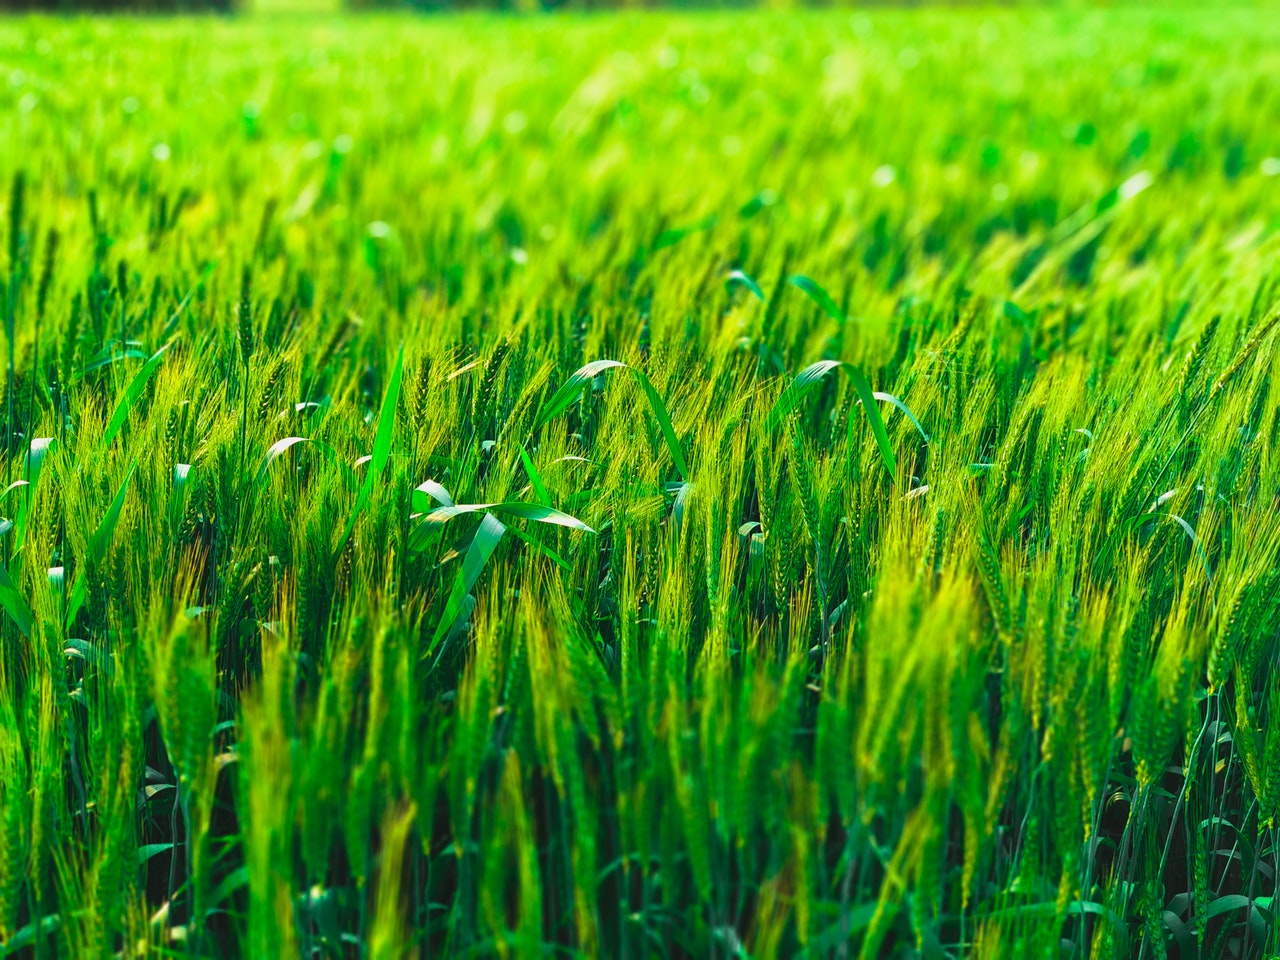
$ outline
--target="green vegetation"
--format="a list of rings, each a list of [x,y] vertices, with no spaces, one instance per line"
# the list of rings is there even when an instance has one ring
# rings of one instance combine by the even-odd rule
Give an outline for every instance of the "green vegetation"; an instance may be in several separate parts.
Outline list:
[[[0,953],[36,957],[771,956],[1256,958],[1275,955],[1280,755],[1280,390],[1275,381],[1280,301],[1280,18],[1241,13],[913,12],[532,18],[0,22],[0,113],[7,450],[0,544]]]

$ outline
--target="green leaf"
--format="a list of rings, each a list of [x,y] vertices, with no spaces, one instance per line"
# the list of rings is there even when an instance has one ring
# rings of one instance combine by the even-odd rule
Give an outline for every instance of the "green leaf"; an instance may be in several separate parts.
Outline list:
[[[930,438],[920,422],[904,402],[893,395],[882,391],[874,391],[873,395],[876,400],[889,403],[901,411],[917,429],[925,442],[929,442]]]
[[[8,614],[23,635],[29,638],[34,621],[34,617],[30,608],[13,582],[4,566],[0,564],[0,604]]]
[[[507,528],[496,518],[490,515],[483,518],[481,523],[464,559],[461,573],[464,580],[465,592],[470,593],[478,580],[482,570]]]
[[[220,906],[230,895],[249,883],[249,870],[245,865],[233,871],[224,878],[209,896],[208,903],[211,910]]]
[[[14,480],[2,491],[0,491],[0,500],[5,499],[11,492],[29,485],[28,480]]]
[[[264,482],[271,466],[283,453],[297,444],[306,443],[313,445],[321,450],[334,460],[341,463],[341,459],[333,448],[329,444],[315,439],[297,436],[293,436],[284,438],[273,443],[266,453],[255,478],[255,482],[259,484]]]
[[[64,617],[64,623],[67,630],[71,629],[87,595],[87,578],[82,570],[73,583],[71,595],[67,600]],[[65,570],[62,566],[49,569],[49,577],[51,585],[56,593],[61,594],[65,584]]]
[[[138,846],[137,851],[138,863],[140,866],[146,864],[149,860],[158,855],[173,849],[173,843],[153,843]]]
[[[842,323],[848,320],[846,315],[829,295],[826,290],[815,281],[805,275],[793,275],[789,279],[792,284],[801,290],[813,300],[828,317]]]
[[[1162,519],[1167,519],[1178,525],[1187,538],[1196,552],[1207,580],[1211,585],[1213,581],[1209,558],[1193,527],[1182,517],[1171,512],[1154,512],[1154,505],[1151,510],[1129,520],[1126,526],[1135,529],[1149,521]],[[1164,503],[1168,498],[1167,494],[1156,500],[1156,506]]]
[[[152,355],[133,378],[117,406],[100,443],[100,450],[107,449],[127,421],[130,410],[163,360],[166,353],[174,344],[171,340]]]
[[[762,290],[754,279],[744,271],[740,269],[735,269],[730,272],[725,283],[727,289],[731,289],[734,284],[739,284],[743,286],[761,302],[767,301]]]
[[[546,556],[563,569],[567,571],[572,569],[571,565],[552,549],[532,535],[514,526],[509,526],[506,530],[523,542],[533,547]]]
[[[441,484],[436,481],[428,479],[415,488],[412,499],[413,509],[417,512],[425,512],[431,509],[431,499],[445,506],[454,506],[454,501],[448,491]]]
[[[896,462],[876,401],[881,400],[892,403],[906,414],[927,442],[928,438],[918,420],[902,402],[890,394],[873,391],[864,373],[858,366],[834,360],[820,360],[805,368],[783,392],[765,420],[767,428],[773,430],[796,409],[807,395],[821,380],[835,369],[843,367],[852,381],[886,467],[892,477],[896,477]],[[849,421],[848,444],[851,452],[855,440],[856,418],[850,416]]]
[[[164,327],[166,334],[175,326],[190,303],[203,285],[213,273],[217,265],[217,260],[208,262],[200,276],[177,305],[167,321]]]
[[[0,945],[0,957],[7,957],[15,955],[26,949],[35,945],[39,937],[47,937],[59,930],[62,925],[62,919],[58,913],[42,917],[37,925],[34,921],[26,924]],[[81,910],[76,916],[84,915]]]
[[[687,481],[689,470],[679,441],[675,433],[671,420],[664,404],[648,377],[640,369],[630,368],[639,382],[657,419],[673,461],[682,479]]]
[[[538,430],[568,408],[580,394],[585,384],[591,381],[599,374],[607,370],[626,366],[622,362],[611,360],[597,360],[586,364],[573,373],[547,403],[536,424]]]
[[[89,555],[92,563],[97,564],[104,558],[114,533],[130,482],[137,466],[136,461],[130,467],[113,500],[94,533],[89,546]]]
[[[373,451],[373,468],[380,473],[389,461],[394,431],[395,413],[401,389],[403,367],[404,351],[403,346],[399,350],[390,382],[387,389],[380,412]]]
[[[879,409],[876,403],[876,398],[864,373],[860,368],[852,364],[846,364],[845,367],[862,402],[863,410],[871,427],[883,461],[892,479],[896,477],[896,462]],[[855,418],[849,417],[849,434],[850,450],[854,439],[853,433]]]
[[[487,511],[569,528],[593,534],[594,530],[571,515],[547,506],[517,502],[502,502],[500,503],[458,504],[438,508],[424,518],[424,523],[439,524],[464,514]]]
[[[1010,320],[1025,326],[1032,324],[1032,319],[1018,304],[1013,301],[1005,301],[1003,305],[1003,313],[1006,318]]]
[[[395,414],[401,387],[404,351],[402,346],[399,351],[393,372],[385,394],[379,416],[372,457],[363,483],[351,512],[344,532],[334,552],[340,551],[350,537],[358,518],[368,503],[380,477],[389,460],[395,421]]]
[[[533,488],[535,496],[542,505],[549,507],[551,503],[550,497],[540,474],[522,443],[519,447],[519,453],[523,466]]]
[[[64,642],[63,653],[67,658],[81,659],[84,663],[94,666],[109,676],[113,673],[113,662],[109,653],[101,647],[81,638],[69,638]]]
[[[794,410],[798,407],[808,393],[828,374],[841,366],[841,362],[834,360],[820,360],[803,369],[783,392],[771,410],[766,420],[767,429],[773,430]]]
[[[463,605],[463,601],[477,581],[484,565],[492,554],[507,529],[494,515],[486,513],[465,555],[462,567],[457,574],[445,607],[425,656],[429,655],[453,628]]]
[[[192,465],[179,463],[173,467],[172,487],[169,504],[169,515],[176,523],[181,521],[191,480]]]
[[[1249,897],[1238,894],[1220,896],[1208,904],[1204,920],[1207,921],[1226,913],[1250,906],[1253,902]]]
[[[655,252],[675,244],[692,234],[709,229],[716,223],[715,215],[710,215],[695,223],[684,226],[672,228],[664,231],[656,237],[650,248],[651,252]]]
[[[147,359],[147,354],[143,351],[135,348],[127,347],[117,354],[112,350],[97,357],[85,365],[76,375],[76,379],[81,379],[88,374],[94,371],[124,360],[133,359]]]
[[[597,360],[585,365],[573,374],[551,399],[537,424],[539,429],[568,407],[579,394],[584,385],[600,373],[610,369],[628,367],[624,362],[609,360]],[[688,466],[665,405],[647,376],[637,368],[628,368],[633,373],[645,394],[656,418],[673,461],[682,478],[688,480]]]
[[[48,451],[56,445],[55,438],[36,438],[31,441],[27,454],[24,473],[26,480],[27,488],[21,495],[15,521],[15,551],[21,548],[24,540],[31,504],[36,494],[42,470],[43,462]]]
[[[136,470],[136,461],[130,467],[115,496],[90,540],[88,551],[89,562],[94,565],[101,563],[105,556],[115,531],[130,482]],[[83,569],[78,574],[68,601],[65,618],[65,624],[69,630],[87,595],[88,582]],[[50,573],[51,585],[54,585],[54,569],[60,570],[63,568],[51,568]],[[61,584],[64,573],[60,573],[57,581]]]

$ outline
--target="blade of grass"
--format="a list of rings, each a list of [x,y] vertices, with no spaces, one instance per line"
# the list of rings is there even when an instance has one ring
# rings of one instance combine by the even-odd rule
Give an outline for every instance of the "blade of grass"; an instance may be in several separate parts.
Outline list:
[[[424,519],[424,523],[439,524],[465,514],[487,511],[548,524],[561,526],[589,533],[596,532],[581,521],[559,510],[541,505],[516,502],[502,502],[500,503],[460,504],[441,507],[428,514]]]
[[[174,345],[172,340],[154,353],[132,379],[107,426],[100,444],[100,450],[106,450],[121,430],[128,418],[129,412],[164,359],[167,351]]]
[[[451,630],[467,595],[475,585],[485,564],[497,546],[506,530],[505,526],[493,515],[486,512],[469,546],[461,568],[455,578],[447,601],[430,643],[422,658],[428,657]]]
[[[788,279],[791,283],[806,294],[830,318],[842,323],[849,319],[844,312],[822,286],[812,279],[803,275],[793,275]]]
[[[630,368],[638,381],[646,396],[664,437],[669,452],[682,480],[688,480],[689,470],[679,441],[676,435],[669,415],[663,402],[648,377],[640,369]]]
[[[4,566],[0,564],[0,604],[24,636],[29,638],[34,621],[34,615]]]
[[[394,431],[395,415],[401,388],[404,352],[403,345],[399,351],[392,375],[385,393],[379,415],[372,456],[365,478],[349,516],[345,530],[336,547],[334,553],[340,552],[353,532],[356,521],[367,505],[389,458]]]
[[[622,362],[610,360],[597,360],[586,364],[574,372],[546,404],[536,424],[538,430],[568,408],[580,394],[585,384],[593,380],[595,376],[607,370],[625,366]]]
[[[547,507],[551,506],[550,497],[540,474],[522,443],[518,449],[523,466],[533,488],[534,493],[540,504]]]
[[[284,453],[297,444],[306,443],[313,445],[337,463],[343,464],[336,450],[327,443],[316,439],[297,436],[285,437],[273,443],[266,453],[255,478],[255,482],[259,484],[264,482],[273,463]]]

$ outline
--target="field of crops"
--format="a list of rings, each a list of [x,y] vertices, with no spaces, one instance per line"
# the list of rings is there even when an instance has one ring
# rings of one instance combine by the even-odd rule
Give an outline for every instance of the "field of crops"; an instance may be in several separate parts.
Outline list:
[[[1265,958],[1279,953],[1280,650],[1280,19],[1259,12],[987,12],[968,10],[561,17],[0,21],[0,295],[7,349],[0,447],[0,955],[30,957],[1012,957]]]

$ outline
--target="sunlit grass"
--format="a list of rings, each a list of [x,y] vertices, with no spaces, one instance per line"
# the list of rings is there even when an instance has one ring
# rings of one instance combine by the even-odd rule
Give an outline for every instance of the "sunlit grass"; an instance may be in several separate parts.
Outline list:
[[[1280,232],[1280,23],[1251,11],[915,11],[346,18],[281,10],[237,19],[0,21],[1,303],[6,330],[0,524],[0,927],[7,956],[402,956],[1270,957],[1280,949],[1274,906],[1280,785],[1280,478],[1277,370]]]

